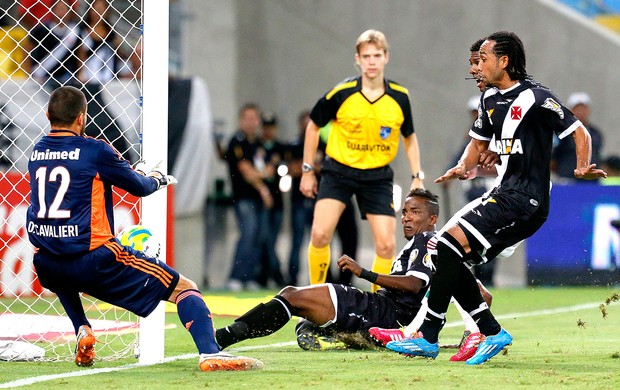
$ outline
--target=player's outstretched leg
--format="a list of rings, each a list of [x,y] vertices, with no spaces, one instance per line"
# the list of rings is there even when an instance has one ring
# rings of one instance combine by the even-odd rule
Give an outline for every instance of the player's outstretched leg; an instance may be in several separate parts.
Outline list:
[[[256,359],[242,356],[236,356],[226,353],[221,352],[219,347],[215,339],[211,314],[202,297],[200,291],[193,289],[187,289],[179,293],[175,300],[179,317],[181,322],[190,333],[198,349],[200,355],[199,362],[199,368],[203,371],[238,371],[258,369],[263,368],[263,363]]]
[[[513,338],[507,331],[502,328],[498,334],[491,336],[487,336],[480,344],[474,356],[466,361],[466,365],[477,365],[482,364],[490,359],[512,343]]]
[[[89,326],[83,325],[79,327],[77,335],[77,340],[75,354],[75,361],[76,365],[81,366],[92,366],[96,355],[95,350],[96,339],[92,330]]]
[[[423,338],[421,333],[418,332],[415,336],[398,341],[391,341],[386,344],[386,348],[405,355],[408,356],[417,356],[435,359],[439,353],[439,346],[438,342],[432,343]]]

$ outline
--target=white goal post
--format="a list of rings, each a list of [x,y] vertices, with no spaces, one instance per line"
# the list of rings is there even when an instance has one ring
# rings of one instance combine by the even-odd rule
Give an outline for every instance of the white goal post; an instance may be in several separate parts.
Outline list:
[[[149,0],[143,2],[143,42],[144,46],[143,61],[143,157],[145,161],[154,162],[162,160],[161,167],[163,171],[167,172],[168,106],[168,84],[169,0]],[[162,301],[153,313],[146,318],[140,319],[139,351],[140,363],[148,364],[162,361],[164,357],[164,337],[165,315],[164,303]],[[175,223],[167,220],[167,191],[159,191],[142,200],[142,223],[151,229],[160,237],[166,237],[167,223]],[[161,252],[165,258],[167,240],[163,240]]]

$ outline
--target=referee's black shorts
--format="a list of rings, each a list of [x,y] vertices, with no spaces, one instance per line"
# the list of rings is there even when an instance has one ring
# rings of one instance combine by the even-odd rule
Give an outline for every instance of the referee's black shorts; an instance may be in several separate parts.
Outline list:
[[[393,170],[388,166],[366,170],[352,168],[339,163],[332,159],[325,161],[322,168],[317,199],[335,199],[347,204],[353,195],[355,195],[362,219],[366,219],[366,214],[395,216],[395,210],[393,199]]]

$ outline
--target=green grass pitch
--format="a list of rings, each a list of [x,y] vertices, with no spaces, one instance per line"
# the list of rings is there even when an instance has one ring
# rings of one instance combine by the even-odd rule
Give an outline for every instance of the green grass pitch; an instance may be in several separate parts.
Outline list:
[[[186,357],[196,353],[190,335],[179,323],[175,313],[166,314],[166,322],[180,325],[166,331],[166,358],[185,357],[150,366],[137,366],[133,357],[113,362],[97,362],[93,368],[78,368],[71,362],[52,363],[0,362],[0,388],[15,387],[22,383],[33,383],[25,388],[65,389],[69,388],[96,389],[187,389],[199,388],[220,389],[331,389],[478,388],[509,389],[516,388],[557,389],[620,389],[620,302],[604,303],[620,291],[616,288],[526,288],[522,289],[495,289],[492,309],[502,325],[514,336],[513,345],[484,365],[473,367],[447,361],[456,350],[442,349],[437,359],[407,358],[386,350],[308,352],[298,348],[294,341],[294,319],[274,335],[241,343],[231,348],[231,352],[261,359],[266,366],[263,371],[202,373],[197,366],[197,356]],[[445,327],[441,335],[441,344],[457,342],[462,333],[462,325]],[[459,316],[455,309],[449,309],[448,324],[456,322]],[[232,322],[231,318],[215,317],[216,327]],[[237,294],[240,297],[265,296],[266,292]],[[57,379],[38,381],[48,375],[53,375]],[[103,369],[115,369],[122,370],[107,372]]]

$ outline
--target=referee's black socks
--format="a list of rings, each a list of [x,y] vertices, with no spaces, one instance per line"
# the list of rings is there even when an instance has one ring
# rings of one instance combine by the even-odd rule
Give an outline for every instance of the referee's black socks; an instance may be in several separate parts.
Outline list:
[[[288,301],[280,295],[276,295],[272,300],[266,303],[261,303],[237,319],[231,325],[216,330],[216,340],[219,346],[223,349],[231,345],[246,339],[266,336],[273,333],[283,327],[289,321],[292,316],[291,311],[291,307]]]

